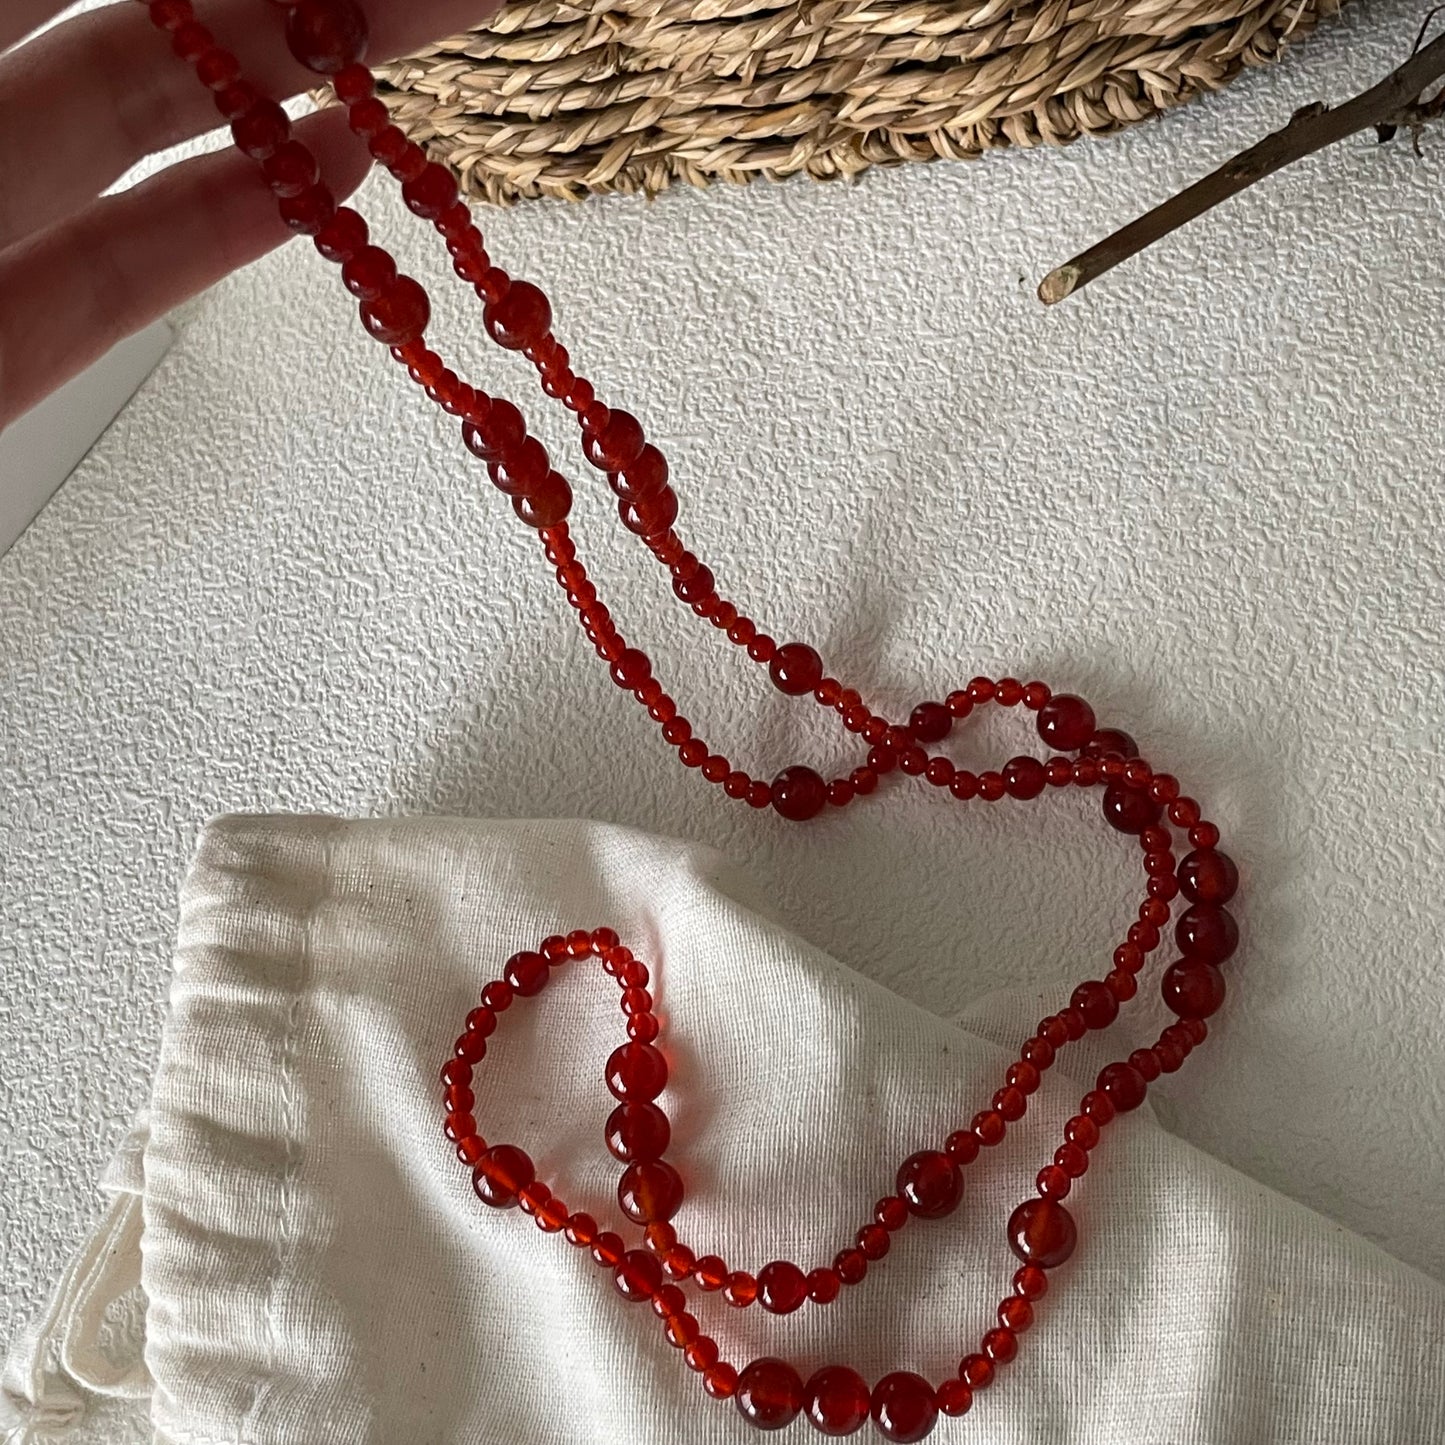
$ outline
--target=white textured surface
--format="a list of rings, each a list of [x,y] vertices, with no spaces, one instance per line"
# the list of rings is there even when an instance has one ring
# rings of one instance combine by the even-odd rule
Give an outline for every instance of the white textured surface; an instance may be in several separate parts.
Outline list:
[[[1397,64],[1419,21],[1416,6],[1358,8],[1274,72],[1251,76],[1218,99],[1106,144],[873,176],[857,188],[793,186],[520,210],[484,218],[499,261],[547,286],[578,365],[645,420],[672,457],[688,531],[727,589],[783,636],[815,641],[838,673],[899,710],[981,672],[1033,675],[1083,691],[1206,799],[1247,872],[1246,936],[1216,1046],[1164,1093],[1181,1134],[1437,1276],[1445,1275],[1445,1055],[1440,904],[1445,535],[1441,490],[1445,140],[1377,150],[1362,139],[1298,166],[1051,314],[1031,298],[1041,272],[1319,96],[1342,97]],[[782,917],[824,949],[943,1016],[1004,983],[1053,990],[1103,956],[1130,915],[1134,866],[1075,801],[997,813],[952,807],[910,785],[802,832],[730,804],[665,758],[655,733],[589,656],[526,534],[465,452],[361,334],[329,269],[298,246],[228,282],[191,312],[172,354],[86,464],[0,566],[4,1160],[0,1336],[31,1311],[97,1204],[90,1185],[146,1088],[160,1020],[178,882],[202,819],[233,808],[596,817],[712,842],[763,879]],[[753,769],[852,756],[676,606],[641,548],[621,545],[605,499],[522,369],[498,357],[452,287],[441,321],[491,389],[515,389],[584,484],[575,522],[606,594],[710,740]],[[380,186],[367,205],[438,285],[441,262]]]

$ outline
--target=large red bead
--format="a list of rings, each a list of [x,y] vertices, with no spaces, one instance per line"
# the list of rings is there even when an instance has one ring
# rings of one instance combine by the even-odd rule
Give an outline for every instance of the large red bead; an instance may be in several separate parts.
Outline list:
[[[777,1314],[788,1314],[799,1308],[809,1296],[807,1280],[801,1269],[790,1261],[780,1260],[765,1265],[757,1274],[758,1300],[766,1311]]]
[[[778,1430],[790,1424],[801,1411],[804,1401],[803,1382],[795,1369],[780,1359],[764,1358],[751,1362],[739,1375],[734,1397],[738,1410],[749,1423],[762,1430]]]
[[[669,473],[668,464],[660,451],[649,443],[644,446],[638,455],[619,468],[609,473],[609,482],[616,495],[623,500],[634,501],[654,495],[666,485]]]
[[[812,692],[824,676],[822,661],[816,650],[804,643],[794,642],[778,647],[769,665],[769,673],[774,686],[783,693],[796,696]]]
[[[1105,789],[1101,804],[1104,817],[1111,826],[1124,833],[1137,834],[1157,824],[1162,814],[1162,805],[1152,799],[1146,790],[1132,788],[1120,783],[1113,783]]]
[[[1090,1029],[1101,1029],[1108,1026],[1117,1017],[1119,1006],[1118,1000],[1105,983],[1094,980],[1080,984],[1071,995],[1070,1007],[1078,1011]]]
[[[1142,1074],[1132,1064],[1121,1062],[1108,1064],[1097,1076],[1096,1087],[1108,1100],[1117,1112],[1128,1112],[1140,1106],[1144,1101],[1147,1091],[1147,1083]]]
[[[663,1091],[667,1081],[667,1067],[665,1059],[654,1046],[633,1041],[623,1045],[613,1051],[607,1062],[605,1076],[609,1090],[620,1100],[644,1102],[654,1099]]]
[[[1132,736],[1121,730],[1115,729],[1100,729],[1094,733],[1083,749],[1083,758],[1096,759],[1112,754],[1128,759],[1138,756],[1138,746]]]
[[[288,11],[286,22],[287,45],[295,59],[304,67],[317,73],[332,75],[361,60],[367,49],[368,29],[365,15],[353,0],[301,0]]]
[[[554,527],[565,519],[571,510],[572,498],[571,487],[561,473],[551,471],[539,487],[513,499],[513,511],[526,525],[539,529]]]
[[[936,1398],[929,1382],[916,1374],[905,1372],[896,1372],[885,1376],[875,1386],[871,1396],[872,1418],[879,1432],[886,1439],[897,1442],[915,1442],[923,1439],[932,1432],[938,1416]]]
[[[583,453],[593,465],[609,472],[620,472],[640,457],[645,445],[645,434],[639,421],[627,411],[615,410],[609,412],[605,421],[596,429],[588,429],[583,442]]]
[[[962,1175],[957,1165],[948,1154],[937,1151],[919,1151],[908,1157],[899,1169],[896,1180],[897,1191],[912,1214],[925,1218],[940,1218],[952,1213],[961,1199],[963,1184]]]
[[[1083,748],[1095,732],[1096,720],[1092,708],[1081,698],[1067,694],[1052,696],[1036,714],[1036,726],[1040,738],[1051,747],[1060,751],[1073,751]]]
[[[804,1386],[804,1410],[807,1419],[821,1435],[832,1437],[842,1437],[854,1434],[868,1421],[871,1407],[870,1392],[864,1380],[853,1370],[845,1366],[831,1366],[820,1369],[811,1376]]]
[[[516,994],[525,997],[535,996],[548,982],[549,968],[547,961],[540,953],[525,951],[513,955],[504,966],[503,975]]]
[[[780,773],[772,783],[772,807],[783,817],[791,821],[806,821],[817,815],[825,805],[827,796],[827,785],[818,773],[806,766],[793,766]]]
[[[624,1102],[615,1108],[606,1122],[605,1138],[608,1149],[619,1161],[626,1163],[650,1162],[661,1157],[670,1142],[670,1124],[666,1115],[656,1104],[649,1102]]]
[[[936,702],[925,702],[917,705],[910,715],[908,730],[919,743],[926,745],[941,741],[950,734],[954,720],[952,714],[944,704]]]
[[[1064,1206],[1052,1200],[1031,1199],[1020,1205],[1009,1218],[1007,1229],[1010,1246],[1017,1257],[1025,1263],[1048,1269],[1058,1267],[1072,1255],[1077,1241],[1077,1228],[1072,1216]]]
[[[518,1191],[534,1181],[535,1175],[534,1166],[529,1156],[518,1147],[502,1144],[489,1149],[473,1170],[473,1189],[483,1202],[494,1207],[510,1208],[516,1205]]]
[[[1177,945],[1186,956],[1217,964],[1229,958],[1236,951],[1239,936],[1237,923],[1229,912],[1218,905],[1207,903],[1196,903],[1181,916],[1176,926],[1175,936]]]
[[[614,1284],[619,1294],[631,1302],[642,1302],[655,1296],[662,1284],[662,1266],[657,1257],[644,1250],[638,1249],[625,1253],[614,1270]]]
[[[390,346],[404,346],[422,335],[430,318],[430,303],[425,291],[413,278],[398,275],[380,294],[362,303],[360,310],[363,326],[374,338]]]
[[[523,350],[542,341],[550,331],[552,318],[550,304],[538,287],[526,281],[513,281],[506,291],[498,300],[487,303],[484,310],[484,324],[495,341],[506,349]]]
[[[1181,1018],[1205,1018],[1214,1014],[1222,1004],[1226,993],[1225,979],[1217,966],[1198,958],[1185,958],[1173,963],[1161,978],[1161,993],[1167,1007]]]
[[[618,1202],[623,1211],[633,1222],[641,1224],[663,1223],[670,1220],[682,1203],[684,1190],[681,1178],[671,1165],[661,1159],[629,1165],[618,1184]]]
[[[1235,864],[1227,855],[1212,849],[1198,849],[1187,854],[1178,866],[1177,875],[1181,890],[1190,901],[1222,905],[1233,896],[1238,887],[1238,872]]]
[[[678,515],[678,500],[671,488],[663,487],[652,493],[632,501],[620,498],[618,509],[623,525],[630,531],[646,540],[659,537],[668,532]]]

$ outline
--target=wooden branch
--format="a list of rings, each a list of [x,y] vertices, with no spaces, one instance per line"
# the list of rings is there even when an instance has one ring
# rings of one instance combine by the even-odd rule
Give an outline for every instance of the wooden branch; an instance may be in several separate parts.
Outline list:
[[[1151,211],[1048,274],[1038,286],[1039,299],[1046,305],[1056,304],[1128,258],[1282,167],[1365,129],[1375,127],[1384,141],[1403,125],[1418,133],[1419,126],[1445,112],[1445,92],[1429,101],[1422,100],[1423,92],[1445,76],[1445,39],[1445,34],[1424,47],[1377,85],[1334,109],[1319,101],[1296,112],[1289,123]]]

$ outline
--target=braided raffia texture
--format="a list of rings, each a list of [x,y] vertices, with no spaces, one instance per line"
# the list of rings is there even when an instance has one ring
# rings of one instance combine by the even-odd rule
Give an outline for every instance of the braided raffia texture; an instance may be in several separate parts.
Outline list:
[[[780,6],[757,0],[513,0],[484,29],[439,43],[415,57],[380,68],[381,92],[402,128],[458,173],[471,197],[499,204],[541,196],[577,199],[595,191],[658,192],[678,181],[699,185],[806,174],[818,179],[851,178],[873,165],[976,157],[992,147],[1060,144],[1141,121],[1226,83],[1246,65],[1265,65],[1339,7],[1340,0],[1047,0],[1032,5],[985,0],[824,0]]]

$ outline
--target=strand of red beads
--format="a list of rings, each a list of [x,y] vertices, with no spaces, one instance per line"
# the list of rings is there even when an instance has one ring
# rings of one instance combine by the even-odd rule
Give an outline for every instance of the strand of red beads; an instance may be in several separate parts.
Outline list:
[[[871,794],[889,771],[922,778],[960,801],[1032,800],[1048,788],[1101,787],[1105,820],[1141,842],[1148,891],[1105,979],[1087,981],[1027,1039],[988,1106],[938,1148],[909,1155],[870,1220],[829,1266],[808,1271],[778,1259],[752,1275],[680,1243],[670,1222],[685,1194],[680,1174],[664,1159],[671,1128],[657,1101],[668,1079],[645,967],[606,929],[547,938],[537,952],[519,953],[484,991],[442,1073],[447,1130],[485,1203],[520,1208],[608,1269],[625,1299],[650,1300],[666,1334],[716,1398],[733,1398],[744,1418],[763,1429],[778,1428],[802,1413],[826,1436],[850,1435],[870,1417],[888,1440],[922,1440],[940,1414],[961,1415],[1015,1353],[1051,1271],[1073,1254],[1077,1227],[1063,1204],[1112,1118],[1141,1104],[1150,1081],[1181,1066],[1225,996],[1220,965],[1234,952],[1238,933],[1225,905],[1238,883],[1215,828],[1169,774],[1155,774],[1126,733],[1098,728],[1089,706],[1037,683],[976,678],[941,702],[921,702],[902,726],[871,712],[857,691],[826,674],[819,654],[804,642],[778,644],[717,590],[714,575],[673,530],[679,512],[664,456],[629,413],[605,407],[552,332],[550,303],[538,288],[496,267],[451,175],[394,127],[363,63],[368,24],[354,0],[281,0],[289,48],[301,65],[330,78],[353,130],[401,184],[406,205],[443,235],[456,272],[482,299],[487,334],[534,363],[543,389],[577,416],[587,461],[608,476],[622,522],[669,571],[675,596],[766,669],[777,690],[831,708],[868,749],[864,763],[828,782],[806,765],[788,766],[770,782],[749,776],[706,746],[655,677],[646,654],[627,645],[578,557],[567,523],[572,491],[514,405],[467,384],[425,342],[431,302],[417,280],[403,275],[354,209],[338,205],[280,106],[243,79],[237,62],[196,19],[189,0],[140,0],[209,90],[239,149],[257,162],[288,226],[310,237],[360,303],[361,321],[441,408],[462,420],[463,438],[523,523],[537,530],[558,582],[614,681],[646,708],[681,761],[730,797],[797,822]],[[1175,925],[1180,958],[1164,972],[1160,991],[1177,1018],[1152,1045],[1106,1067],[1066,1127],[1064,1140],[1008,1223],[1009,1245],[1022,1263],[979,1348],[937,1387],[906,1371],[887,1375],[870,1390],[854,1370],[832,1365],[804,1379],[788,1363],[765,1357],[737,1371],[687,1311],[682,1282],[778,1313],[834,1299],[888,1252],[891,1235],[913,1218],[941,1219],[958,1207],[964,1166],[1005,1136],[1061,1047],[1116,1020],[1182,891],[1190,905]],[[594,955],[620,984],[629,1040],[609,1060],[607,1084],[619,1101],[606,1126],[607,1145],[626,1167],[617,1192],[624,1215],[644,1228],[645,1248],[632,1249],[586,1214],[569,1213],[515,1145],[488,1145],[477,1132],[470,1079],[503,1010],[543,988],[557,964]],[[976,775],[927,750],[981,704],[1031,709],[1042,741],[1059,751],[1045,760],[1022,756]],[[1176,865],[1165,820],[1187,834],[1192,851]]]

